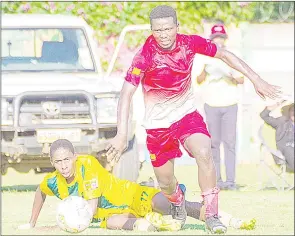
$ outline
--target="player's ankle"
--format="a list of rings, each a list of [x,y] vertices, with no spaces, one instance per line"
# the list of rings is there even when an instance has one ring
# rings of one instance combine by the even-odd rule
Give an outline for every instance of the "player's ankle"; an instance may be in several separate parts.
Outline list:
[[[185,199],[184,198],[184,193],[181,188],[179,184],[177,183],[175,191],[171,194],[167,194],[163,192],[163,193],[171,203],[177,205],[181,205]]]
[[[203,202],[204,200],[205,212],[205,218],[207,219],[214,216],[218,216],[218,198],[219,188],[215,187],[213,188],[208,190],[204,192],[202,192]]]

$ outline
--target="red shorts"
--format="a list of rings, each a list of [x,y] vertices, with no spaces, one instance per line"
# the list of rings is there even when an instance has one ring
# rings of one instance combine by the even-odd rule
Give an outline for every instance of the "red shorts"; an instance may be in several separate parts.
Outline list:
[[[169,128],[149,129],[146,130],[147,134],[147,147],[150,153],[151,162],[154,167],[159,167],[165,164],[168,160],[181,157],[182,153],[179,146],[179,142],[184,146],[185,140],[191,135],[197,133],[202,133],[210,137],[209,133],[201,115],[196,111],[185,116],[180,120],[172,124]],[[192,154],[188,152],[188,153],[192,158]]]

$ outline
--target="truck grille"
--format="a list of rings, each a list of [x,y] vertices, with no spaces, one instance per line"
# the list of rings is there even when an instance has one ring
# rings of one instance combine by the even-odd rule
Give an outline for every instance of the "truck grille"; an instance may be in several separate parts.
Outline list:
[[[81,95],[60,95],[50,96],[42,95],[42,97],[26,98],[23,99],[20,108],[20,125],[41,124],[90,124],[91,122],[90,108],[87,100],[85,96]]]

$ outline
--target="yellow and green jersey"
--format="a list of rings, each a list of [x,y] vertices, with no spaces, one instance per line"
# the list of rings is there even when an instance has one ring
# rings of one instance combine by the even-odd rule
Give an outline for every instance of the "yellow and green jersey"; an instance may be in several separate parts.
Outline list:
[[[72,195],[80,196],[87,200],[98,198],[98,209],[97,213],[94,217],[95,221],[100,222],[102,221],[111,215],[125,213],[133,213],[136,217],[146,213],[140,213],[142,206],[142,200],[148,199],[148,205],[151,205],[151,198],[159,191],[154,189],[141,186],[133,182],[119,179],[104,169],[95,157],[88,155],[78,156],[76,163],[75,176],[74,180],[69,184],[67,183],[65,178],[57,171],[47,174],[41,183],[40,188],[44,194],[58,197],[60,200]]]

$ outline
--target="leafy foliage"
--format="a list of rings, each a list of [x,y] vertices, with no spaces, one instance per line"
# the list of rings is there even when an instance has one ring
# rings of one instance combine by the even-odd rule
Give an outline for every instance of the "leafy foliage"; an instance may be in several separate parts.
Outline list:
[[[117,37],[124,27],[131,24],[149,24],[149,14],[152,8],[161,4],[165,4],[174,7],[177,11],[181,33],[197,33],[203,31],[202,23],[205,21],[222,21],[227,25],[232,23],[237,24],[243,21],[264,23],[271,22],[294,21],[294,2],[194,2],[106,2],[86,2],[81,1],[77,2],[2,2],[2,13],[39,13],[56,14],[77,15],[84,18],[91,27],[95,30],[97,38],[101,45],[104,45],[107,54],[113,50],[115,46],[115,40],[112,39]],[[139,46],[150,32],[136,32],[127,35],[126,39],[127,47],[131,50]]]
[[[235,22],[236,23],[253,18],[253,11],[251,6],[247,5],[247,7],[235,2],[169,2],[165,3],[159,2],[29,2],[7,2],[2,4],[2,13],[40,13],[59,14],[78,15],[82,17],[96,30],[98,39],[102,42],[108,41],[111,37],[119,35],[121,31],[126,25],[133,24],[149,24],[149,13],[152,8],[160,4],[165,4],[170,5],[177,10],[182,32],[187,33],[195,33],[196,29],[200,32],[202,29],[201,24],[203,19],[208,19],[215,20],[220,19],[226,24]],[[131,37],[128,45],[133,46],[138,43],[137,37]]]

